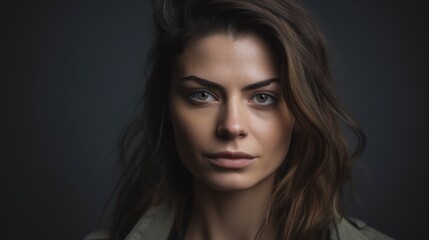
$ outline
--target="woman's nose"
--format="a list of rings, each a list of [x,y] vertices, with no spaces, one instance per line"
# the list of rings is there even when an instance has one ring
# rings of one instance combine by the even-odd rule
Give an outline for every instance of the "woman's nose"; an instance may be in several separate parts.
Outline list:
[[[245,125],[246,120],[244,115],[244,111],[240,108],[242,108],[239,104],[228,103],[230,104],[225,104],[219,114],[220,114],[218,124],[216,130],[216,134],[220,137],[225,139],[242,138],[248,135]]]

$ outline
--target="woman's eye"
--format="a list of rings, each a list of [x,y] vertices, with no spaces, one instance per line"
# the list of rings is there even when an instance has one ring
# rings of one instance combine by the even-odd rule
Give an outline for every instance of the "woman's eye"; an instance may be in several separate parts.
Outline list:
[[[195,91],[190,94],[190,98],[193,100],[198,101],[212,101],[216,100],[214,96],[210,93],[206,91]]]
[[[251,101],[261,105],[268,105],[273,104],[276,100],[276,98],[270,94],[264,93],[258,93],[252,97]]]

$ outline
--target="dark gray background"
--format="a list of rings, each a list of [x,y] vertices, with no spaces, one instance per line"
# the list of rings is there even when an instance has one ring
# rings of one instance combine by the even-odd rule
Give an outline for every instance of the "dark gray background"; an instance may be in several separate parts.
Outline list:
[[[116,139],[133,111],[133,101],[139,97],[144,86],[143,75],[146,54],[153,39],[149,1],[52,1],[16,2],[1,5],[1,125],[0,200],[0,239],[80,239],[88,232],[107,222],[108,214],[102,218],[101,213],[113,185],[112,176]],[[428,60],[428,9],[424,1],[377,1],[307,0],[306,2],[320,19],[330,42],[333,59],[333,70],[340,87],[342,98],[361,122],[368,136],[368,147],[356,169],[357,201],[347,195],[347,210],[349,214],[363,219],[376,228],[398,239],[424,239],[426,234],[428,207],[428,138],[429,133]]]

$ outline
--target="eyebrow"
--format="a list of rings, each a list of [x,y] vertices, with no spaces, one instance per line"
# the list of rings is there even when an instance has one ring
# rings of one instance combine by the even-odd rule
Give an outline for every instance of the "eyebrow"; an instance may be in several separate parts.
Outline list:
[[[179,80],[184,81],[188,81],[188,80],[196,82],[207,87],[216,89],[221,90],[225,89],[219,84],[202,78],[192,75],[191,75],[179,79]],[[269,79],[254,83],[246,86],[242,88],[242,91],[252,90],[267,86],[274,82],[274,83],[278,83],[280,82],[280,78],[272,78],[270,79]]]

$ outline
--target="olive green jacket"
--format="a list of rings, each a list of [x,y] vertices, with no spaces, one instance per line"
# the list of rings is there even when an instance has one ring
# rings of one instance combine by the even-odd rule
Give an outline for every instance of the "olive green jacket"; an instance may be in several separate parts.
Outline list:
[[[151,209],[146,213],[141,218],[134,227],[125,239],[126,240],[167,240],[173,225],[175,214],[175,205],[170,203],[166,202],[159,206]],[[394,240],[370,227],[363,222],[357,219],[347,218],[343,218],[336,226],[332,223],[326,231],[322,233],[318,240]],[[88,235],[84,240],[107,240],[109,237],[107,230],[98,230]]]

